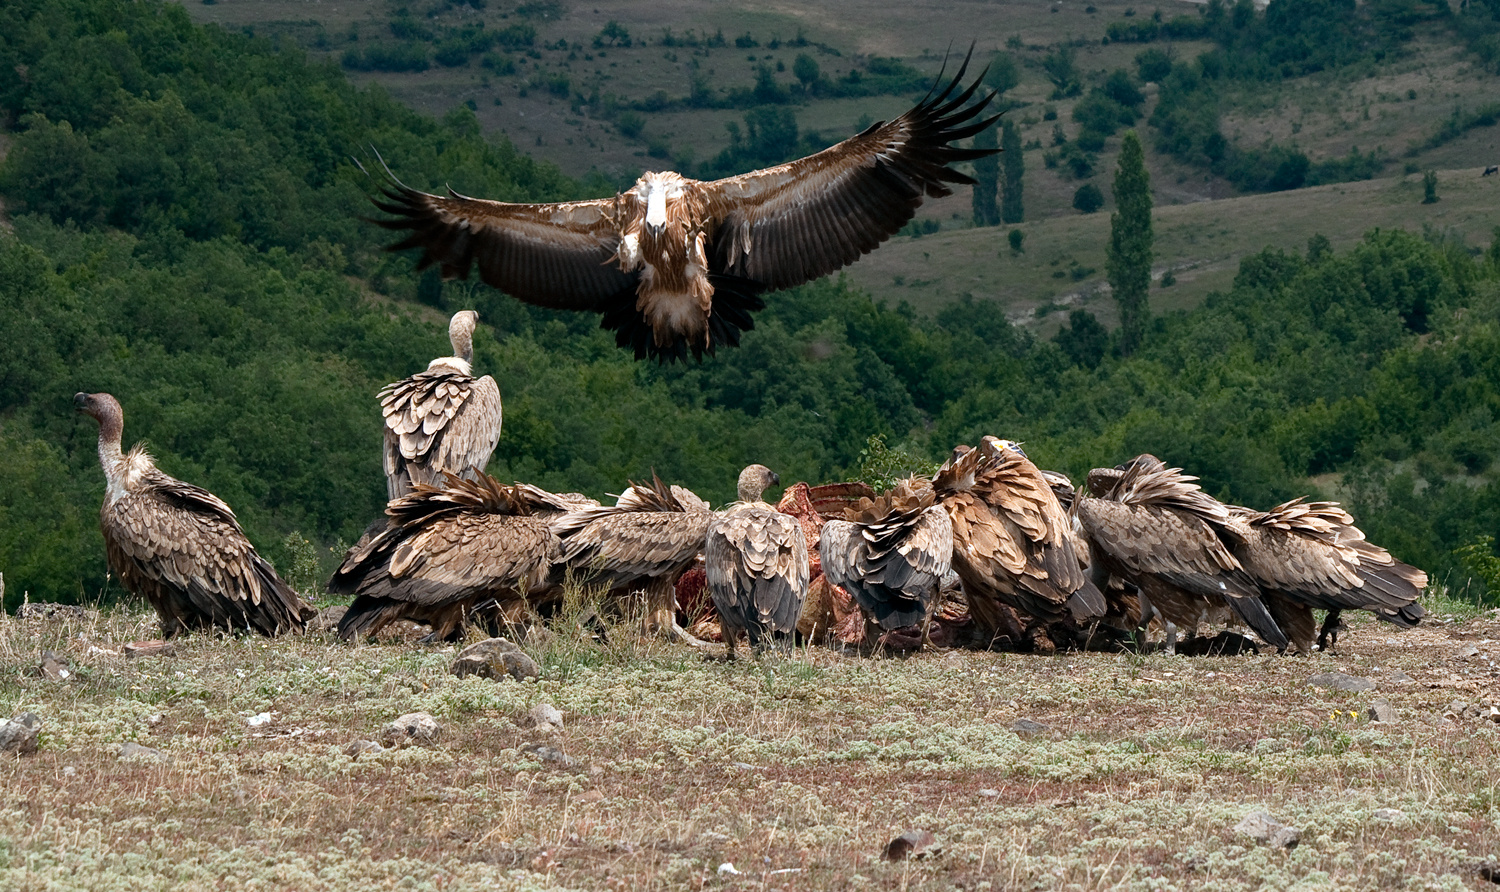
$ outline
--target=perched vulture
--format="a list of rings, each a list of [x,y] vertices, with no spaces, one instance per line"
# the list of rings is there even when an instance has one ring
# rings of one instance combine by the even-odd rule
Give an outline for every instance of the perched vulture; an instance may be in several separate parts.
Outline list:
[[[553,525],[563,544],[552,568],[552,583],[560,584],[565,573],[581,583],[600,585],[608,589],[645,590],[648,630],[700,644],[679,627],[675,619],[676,581],[702,554],[711,514],[708,504],[689,490],[654,479],[650,485],[632,483],[612,506],[583,508],[560,517]]]
[[[809,585],[809,559],[804,534],[797,519],[777,511],[762,499],[765,488],[779,483],[779,476],[760,464],[747,466],[738,477],[738,501],[711,518],[706,535],[705,566],[709,591],[720,617],[730,658],[735,656],[738,632],[746,631],[753,651],[759,654],[767,640],[787,640],[795,628]]]
[[[472,479],[484,470],[500,436],[502,421],[501,395],[493,377],[472,378],[473,333],[478,317],[476,311],[464,310],[453,315],[448,331],[454,355],[433,360],[426,370],[387,386],[378,394],[384,418],[384,467],[388,484],[388,499],[405,496],[415,483],[442,487],[446,471]]]
[[[1168,627],[1169,647],[1175,644],[1176,628],[1185,628],[1193,635],[1200,623],[1226,620],[1230,608],[1264,640],[1278,648],[1286,648],[1288,640],[1260,598],[1260,589],[1234,556],[1227,507],[1202,491],[1193,478],[1147,454],[1114,469],[1094,469],[1087,479],[1088,494],[1079,493],[1073,509],[1092,545],[1092,555],[1109,573],[1139,588],[1142,612],[1158,611]]]
[[[1086,574],[1073,547],[1071,524],[1044,476],[1014,443],[986,436],[977,450],[959,446],[953,459],[940,470],[933,483],[937,499],[951,518],[953,541],[952,567],[961,579],[975,622],[993,638],[1005,633],[1016,639],[1028,638],[1037,650],[1047,654],[1056,649],[1046,627],[1055,623],[1083,622],[1105,612],[1103,597]],[[1032,618],[1026,629],[1015,628],[1000,603]]]
[[[550,204],[507,203],[466,197],[450,189],[445,197],[419,192],[390,176],[376,207],[393,216],[376,222],[385,228],[410,232],[387,250],[423,249],[418,269],[437,264],[445,277],[467,278],[476,263],[482,280],[522,301],[547,307],[600,313],[602,327],[615,330],[617,345],[666,362],[713,353],[719,345],[737,345],[742,331],[753,328],[752,312],[765,306],[761,293],[793,287],[836,271],[876,248],[908,222],[925,198],[951,195],[950,184],[972,184],[974,180],[949,165],[993,154],[995,150],[950,146],[991,126],[995,119],[980,117],[994,95],[971,103],[982,77],[963,87],[968,58],[955,77],[944,86],[941,78],[921,103],[889,123],[882,122],[822,152],[785,164],[711,182],[690,179],[673,172],[645,172],[632,189],[611,198]]]
[[[109,567],[127,589],[145,596],[160,617],[164,638],[191,630],[256,631],[267,636],[303,629],[306,621],[317,615],[253,548],[229,507],[210,492],[162,473],[140,443],[122,454],[123,412],[117,400],[108,393],[77,393],[74,406],[99,422],[98,454],[108,484],[100,516]]]
[[[1366,541],[1363,532],[1353,525],[1353,518],[1335,502],[1305,502],[1298,498],[1265,512],[1232,506],[1230,527],[1241,539],[1232,549],[1243,566],[1266,594],[1268,604],[1298,652],[1310,652],[1312,644],[1312,608],[1329,611],[1316,642],[1321,650],[1329,647],[1343,609],[1367,610],[1386,621],[1405,627],[1416,625],[1425,612],[1417,600],[1428,581],[1425,572],[1393,559],[1387,551]]]
[[[914,479],[899,483],[892,491],[872,499],[864,499],[845,511],[846,520],[828,520],[823,526],[819,548],[824,572],[832,582],[848,591],[867,615],[886,631],[927,623],[942,579],[949,570],[953,553],[953,526],[945,509],[936,503],[934,490],[927,481]]]
[[[522,607],[530,590],[543,584],[560,543],[544,519],[531,515],[536,507],[518,487],[506,487],[482,472],[472,481],[447,472],[442,488],[418,483],[410,493],[387,504],[390,526],[367,543],[352,548],[328,584],[329,592],[357,596],[338,628],[338,636],[346,640],[361,634],[374,635],[391,622],[404,619],[433,626],[431,640],[454,640],[462,635],[464,621],[474,607],[490,600],[512,609]]]

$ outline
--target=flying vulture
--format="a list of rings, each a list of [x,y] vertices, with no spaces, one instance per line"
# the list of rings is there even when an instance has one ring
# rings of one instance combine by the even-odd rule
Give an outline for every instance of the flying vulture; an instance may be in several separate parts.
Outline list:
[[[767,486],[779,484],[779,476],[762,465],[752,464],[742,471],[738,480],[738,501],[711,518],[706,535],[705,564],[709,592],[719,614],[730,659],[735,657],[738,632],[746,632],[753,651],[759,653],[768,641],[788,640],[798,621],[809,586],[809,561],[804,533],[797,519],[774,509],[761,498]]]
[[[1329,611],[1316,642],[1325,651],[1334,638],[1342,609],[1369,610],[1381,619],[1407,628],[1418,623],[1425,612],[1417,600],[1428,581],[1425,572],[1393,559],[1387,551],[1366,541],[1363,532],[1353,525],[1353,518],[1335,502],[1305,502],[1298,498],[1263,513],[1236,506],[1231,508],[1231,528],[1241,540],[1232,547],[1237,558],[1266,594],[1268,605],[1287,631],[1293,647],[1304,654],[1312,649],[1312,608]]]
[[[390,502],[386,510],[392,523],[368,542],[352,548],[330,581],[328,591],[357,596],[337,628],[338,636],[346,640],[361,634],[374,635],[391,622],[404,619],[433,626],[430,640],[455,640],[462,635],[464,622],[475,607],[491,600],[515,610],[524,607],[529,592],[543,585],[560,542],[543,518],[532,515],[538,508],[519,487],[506,486],[479,471],[473,481],[448,472],[442,487],[417,483],[410,493]]]
[[[473,333],[478,317],[474,310],[462,310],[452,317],[448,331],[454,355],[434,359],[426,370],[387,386],[378,394],[384,419],[384,469],[387,476],[389,500],[408,494],[414,484],[443,485],[445,471],[472,478],[485,468],[500,436],[502,421],[501,394],[492,376],[472,377]]]
[[[951,185],[975,182],[949,165],[993,154],[996,150],[952,147],[993,124],[995,117],[981,117],[994,95],[972,102],[983,75],[964,88],[968,57],[950,82],[937,84],[919,104],[891,122],[881,122],[822,152],[785,164],[711,182],[697,181],[669,171],[644,173],[631,189],[612,198],[547,204],[508,203],[467,197],[449,189],[446,197],[427,194],[400,183],[391,173],[376,207],[393,216],[374,222],[409,234],[387,250],[422,249],[419,270],[437,264],[445,277],[467,278],[476,263],[482,280],[524,302],[546,307],[600,313],[602,327],[615,330],[617,345],[665,362],[713,353],[719,345],[737,345],[742,331],[753,328],[752,312],[765,306],[761,293],[793,287],[836,271],[876,248],[908,222],[925,199],[951,195]]]
[[[846,520],[830,519],[822,527],[819,549],[825,576],[850,593],[868,617],[886,631],[927,623],[942,579],[949,570],[953,552],[953,526],[945,509],[936,503],[931,483],[916,478],[899,483],[892,491],[872,499],[863,499],[844,511]]]
[[[1144,455],[1114,469],[1096,469],[1088,474],[1087,494],[1079,493],[1073,508],[1091,544],[1093,556],[1108,572],[1138,587],[1143,611],[1157,610],[1169,626],[1169,647],[1175,644],[1175,628],[1187,628],[1191,636],[1201,622],[1220,621],[1231,609],[1264,640],[1281,650],[1289,641],[1260,598],[1260,589],[1233,554],[1228,508],[1201,490],[1194,478],[1152,456]]]
[[[612,506],[586,508],[561,516],[553,527],[563,542],[552,570],[552,581],[558,585],[569,572],[575,581],[616,589],[645,590],[647,630],[676,636],[691,643],[702,644],[682,630],[675,620],[676,581],[702,554],[711,514],[708,504],[692,492],[680,486],[669,486],[654,476],[650,485],[632,483]]]
[[[1046,626],[1070,621],[1080,623],[1103,614],[1106,606],[1099,591],[1087,576],[1074,549],[1070,522],[1044,476],[1016,444],[986,435],[978,449],[960,448],[933,480],[937,498],[952,520],[954,547],[952,565],[961,580],[975,621],[994,638],[1004,632],[1014,638],[1028,638],[1039,652],[1049,653],[1056,649]],[[1033,619],[1024,630],[1015,627],[998,607],[1001,603]]]
[[[108,484],[100,517],[109,568],[129,590],[145,596],[160,617],[164,638],[192,630],[256,631],[269,637],[302,628],[317,613],[260,557],[247,539],[230,508],[210,492],[162,473],[140,443],[122,454],[123,412],[117,400],[108,393],[77,393],[74,399],[75,407],[99,422],[98,454]]]

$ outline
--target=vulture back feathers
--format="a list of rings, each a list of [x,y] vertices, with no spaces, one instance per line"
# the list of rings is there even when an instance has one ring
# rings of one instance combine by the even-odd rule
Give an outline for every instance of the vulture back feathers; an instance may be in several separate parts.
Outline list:
[[[450,322],[450,339],[454,355],[433,360],[426,370],[387,386],[378,394],[385,423],[383,461],[388,483],[388,498],[395,499],[409,492],[413,484],[443,486],[445,471],[471,477],[485,468],[499,438],[502,425],[502,403],[498,387],[492,376],[474,377],[471,373],[473,332],[478,316],[472,309],[455,313]]]
[[[75,407],[99,421],[99,456],[108,486],[99,517],[110,569],[129,590],[145,597],[158,614],[166,638],[191,630],[254,631],[270,637],[288,631],[300,631],[316,613],[255,550],[245,536],[232,510],[212,493],[161,472],[139,443],[126,454],[120,449],[124,413],[115,397],[105,393],[75,395]]]
[[[474,481],[448,473],[442,488],[418,483],[409,494],[391,501],[386,509],[392,523],[368,542],[351,549],[329,583],[329,592],[357,596],[338,628],[338,635],[346,640],[360,634],[373,635],[398,618],[433,625],[433,639],[448,640],[461,634],[463,622],[474,606],[489,599],[520,605],[532,589],[543,585],[559,541],[543,518],[532,515],[536,506],[519,487],[506,486],[481,472]]]
[[[746,631],[753,649],[759,651],[767,640],[783,639],[795,629],[808,590],[810,570],[805,536],[797,518],[779,512],[761,499],[766,487],[779,483],[779,477],[762,465],[751,465],[741,472],[738,489],[739,501],[713,516],[708,527],[705,545],[705,568],[709,591],[719,614],[731,656],[735,651],[738,631]]]
[[[742,331],[754,328],[751,313],[764,307],[762,292],[794,287],[847,266],[902,229],[926,198],[951,195],[951,184],[973,184],[973,179],[951,166],[997,151],[953,146],[995,123],[983,114],[994,95],[972,102],[984,75],[964,87],[969,57],[946,83],[943,74],[923,101],[890,122],[881,122],[819,153],[778,166],[710,182],[689,179],[673,172],[645,172],[632,188],[610,198],[549,204],[501,202],[467,197],[451,190],[441,197],[403,185],[389,173],[376,207],[392,216],[376,223],[407,235],[387,250],[421,249],[418,270],[437,264],[444,276],[466,278],[476,266],[483,281],[520,300],[541,306],[600,313],[602,326],[616,331],[616,343],[641,357],[673,362],[738,344]]]
[[[914,479],[902,482],[891,492],[872,498],[864,498],[845,510],[846,520],[829,520],[823,525],[819,548],[823,570],[831,582],[845,589],[883,629],[891,630],[923,623],[931,612],[941,579],[949,570],[953,552],[953,527],[946,511],[936,503],[935,494],[928,481]]]

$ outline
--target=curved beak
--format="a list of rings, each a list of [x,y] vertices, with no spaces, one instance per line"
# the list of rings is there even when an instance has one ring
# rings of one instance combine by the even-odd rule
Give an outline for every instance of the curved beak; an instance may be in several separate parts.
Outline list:
[[[73,401],[76,410],[80,411],[84,411],[88,404],[88,394],[81,392],[75,394]]]

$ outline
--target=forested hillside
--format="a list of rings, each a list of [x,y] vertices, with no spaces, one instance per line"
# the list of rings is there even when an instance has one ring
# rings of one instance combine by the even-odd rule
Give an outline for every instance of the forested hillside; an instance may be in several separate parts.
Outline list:
[[[104,484],[94,451],[95,426],[71,411],[75,390],[113,391],[126,411],[126,442],[147,439],[164,470],[212,489],[238,510],[252,540],[279,565],[313,579],[303,536],[325,567],[383,506],[376,390],[446,351],[446,313],[467,306],[481,311],[475,366],[501,383],[506,423],[491,473],[600,496],[652,471],[723,503],[742,464],[759,460],[791,480],[843,479],[874,463],[932,460],[986,432],[1024,441],[1038,463],[1076,475],[1148,450],[1201,476],[1214,495],[1260,508],[1311,491],[1347,500],[1371,538],[1452,588],[1480,594],[1485,563],[1455,550],[1500,531],[1500,237],[1478,251],[1436,235],[1373,231],[1355,249],[1336,255],[1316,238],[1303,253],[1266,252],[1245,262],[1233,287],[1198,309],[1156,319],[1141,350],[1123,360],[1093,317],[1078,314],[1055,340],[1039,340],[1011,326],[995,303],[961,300],[930,316],[878,304],[837,278],[773,296],[741,347],[690,367],[635,364],[589,316],[534,311],[487,288],[414,275],[412,258],[378,253],[383,232],[363,221],[374,184],[350,159],[376,146],[412,185],[518,200],[610,194],[610,183],[573,181],[481,132],[467,109],[433,121],[271,42],[192,23],[179,6],[147,0],[14,0],[0,7],[0,101],[9,149],[0,171],[6,226],[0,241],[0,447],[6,462],[0,494],[0,567],[10,608],[22,597],[73,600],[111,594],[95,517]],[[905,457],[868,444],[877,435]]]

